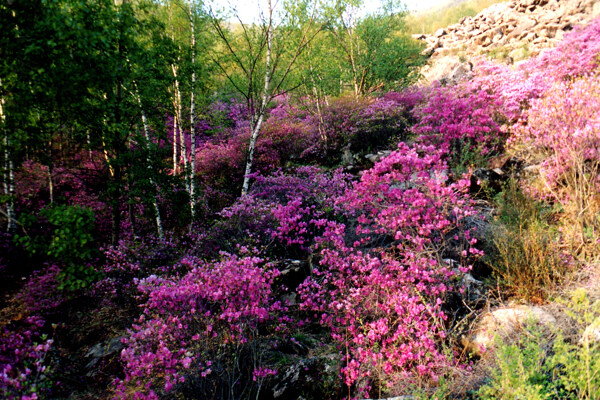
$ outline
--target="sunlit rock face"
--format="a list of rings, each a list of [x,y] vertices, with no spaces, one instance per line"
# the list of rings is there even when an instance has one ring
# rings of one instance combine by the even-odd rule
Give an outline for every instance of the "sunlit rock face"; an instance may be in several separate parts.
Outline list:
[[[485,55],[511,63],[539,54],[543,49],[552,47],[563,38],[564,34],[578,25],[584,25],[600,15],[600,2],[593,0],[513,0],[494,4],[473,17],[464,17],[458,23],[429,35],[420,35],[416,38],[426,43],[424,54],[430,57],[430,63],[422,70],[424,83],[439,80],[443,83],[452,83],[470,72],[470,59],[476,56]]]

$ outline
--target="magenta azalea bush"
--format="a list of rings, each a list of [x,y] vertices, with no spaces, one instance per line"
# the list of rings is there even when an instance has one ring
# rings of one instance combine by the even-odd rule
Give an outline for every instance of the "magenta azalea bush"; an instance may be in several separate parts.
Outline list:
[[[259,325],[269,320],[275,310],[279,309],[279,303],[272,299],[271,286],[278,271],[265,264],[265,260],[255,257],[240,258],[222,253],[222,260],[211,263],[192,258],[184,258],[179,262],[190,271],[180,278],[161,278],[153,275],[138,282],[138,288],[147,298],[142,315],[131,330],[129,338],[125,340],[126,348],[122,353],[126,374],[118,393],[121,398],[159,398],[160,394],[171,392],[175,385],[183,383],[188,375],[199,375],[204,378],[216,368],[233,361],[226,358],[231,354],[225,350],[244,344],[256,335]]]
[[[572,215],[582,228],[600,225],[597,213],[600,208],[600,87],[598,74],[579,78],[572,81],[558,81],[547,91],[543,97],[533,102],[531,108],[526,112],[523,123],[517,127],[513,141],[515,148],[532,163],[540,165],[540,173],[543,183],[540,187],[531,187],[529,191],[538,196],[560,203]]]
[[[345,356],[344,376],[346,385],[360,387],[367,396],[375,383],[382,385],[387,392],[399,393],[421,376],[426,376],[434,380],[455,360],[444,353],[445,323],[447,318],[443,306],[449,293],[458,289],[457,278],[471,268],[471,262],[482,253],[471,246],[476,243],[466,223],[466,218],[476,214],[465,191],[467,182],[460,180],[452,184],[448,180],[448,171],[440,153],[428,147],[416,149],[401,143],[398,149],[363,175],[360,181],[339,200],[355,222],[352,230],[342,224],[331,224],[318,243],[322,257],[319,268],[300,288],[303,300],[301,307],[312,314],[331,330],[332,338],[339,342]],[[460,247],[461,268],[454,270],[442,260],[447,241],[454,241],[456,247]]]
[[[0,394],[3,398],[13,400],[32,400],[41,398],[51,382],[50,377],[51,370],[45,360],[52,346],[53,340],[40,333],[45,322],[43,318],[36,316],[26,318],[14,328],[2,327],[0,333]]]

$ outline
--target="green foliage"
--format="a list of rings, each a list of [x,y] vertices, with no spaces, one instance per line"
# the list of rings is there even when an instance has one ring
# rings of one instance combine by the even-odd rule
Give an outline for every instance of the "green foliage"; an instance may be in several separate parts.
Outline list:
[[[564,400],[569,399],[600,399],[600,344],[586,332],[586,327],[592,326],[597,329],[600,316],[600,301],[592,302],[584,289],[574,291],[570,300],[565,302],[567,307],[566,313],[570,316],[572,324],[580,328],[578,334],[568,340],[564,338],[564,333],[558,330],[554,336],[543,332],[539,325],[532,323],[527,323],[518,339],[510,344],[496,340],[495,354],[497,366],[492,372],[489,382],[481,388],[478,393],[481,399],[534,399]]]
[[[560,334],[554,344],[554,353],[551,363],[555,370],[555,376],[560,382],[565,398],[588,399],[600,399],[600,344],[598,340],[598,332],[600,328],[600,301],[592,302],[584,289],[579,289],[573,292],[567,313],[578,325],[586,327],[579,343],[575,343],[565,340],[564,336]]]
[[[54,230],[51,239],[46,248],[46,254],[56,260],[63,260],[69,262],[82,262],[90,259],[93,253],[93,237],[91,233],[94,226],[94,216],[91,210],[77,206],[69,206],[63,205],[44,208],[41,212],[41,216],[47,218],[48,222],[54,226]]]
[[[545,210],[542,208],[542,204],[528,196],[521,190],[518,181],[511,179],[505,183],[504,188],[494,199],[496,204],[499,222],[511,227],[520,227],[527,228],[530,224],[542,222]]]
[[[525,327],[524,331],[514,343],[503,343],[497,338],[496,342],[495,353],[497,367],[491,373],[490,382],[478,391],[482,399],[492,399],[515,400],[519,399],[538,400],[545,400],[551,398],[548,391],[550,380],[548,366],[545,364],[549,349],[544,347],[545,337],[540,327],[532,322]]]
[[[367,14],[362,11],[364,1],[342,1],[330,6],[324,6],[324,17],[323,32],[317,35],[300,57],[295,77],[303,96],[310,96],[312,103],[317,102],[317,109],[326,96],[337,96],[352,92],[356,95],[364,95],[375,92],[406,86],[416,80],[419,68],[425,61],[421,55],[422,45],[406,34],[404,19],[406,15],[405,9],[398,1],[390,0],[383,3],[381,7],[375,12]]]
[[[44,208],[40,212],[40,217],[48,221],[51,226],[51,233],[47,235],[43,234],[35,237],[25,236],[16,236],[17,243],[21,243],[31,255],[38,254],[44,255],[63,266],[59,275],[59,279],[61,283],[61,289],[74,290],[85,287],[99,277],[98,272],[89,263],[97,252],[92,234],[94,227],[94,215],[92,210],[78,206],[57,205]],[[31,226],[37,219],[32,216],[25,216],[21,221],[24,226]]]

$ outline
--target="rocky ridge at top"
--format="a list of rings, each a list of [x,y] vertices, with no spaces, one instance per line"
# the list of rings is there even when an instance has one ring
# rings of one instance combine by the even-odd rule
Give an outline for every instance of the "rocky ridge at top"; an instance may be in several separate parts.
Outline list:
[[[554,43],[562,39],[564,33],[579,25],[584,25],[600,15],[600,0],[512,0],[494,4],[473,17],[463,17],[458,23],[429,35],[414,35],[418,39],[426,42],[425,54],[430,57],[429,66],[422,71],[424,79],[429,82],[442,79],[450,81],[460,78],[469,68],[465,61],[476,55],[487,55],[510,62],[537,55],[543,49],[553,47]]]

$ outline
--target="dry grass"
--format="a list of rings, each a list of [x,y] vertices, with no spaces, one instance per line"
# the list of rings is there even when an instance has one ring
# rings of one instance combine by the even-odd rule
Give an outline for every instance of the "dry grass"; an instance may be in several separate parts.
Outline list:
[[[563,253],[556,238],[548,230],[537,224],[526,227],[521,227],[517,230],[511,231],[500,225],[494,230],[494,241],[495,253],[489,263],[501,285],[512,295],[534,303],[543,303],[562,284],[567,280],[572,270],[570,257]]]
[[[511,295],[533,303],[543,303],[563,284],[568,281],[572,273],[574,262],[569,249],[564,246],[563,235],[553,224],[556,220],[556,216],[519,190],[518,182],[510,181],[498,200],[498,216],[489,233],[493,244],[488,251],[486,261],[493,271],[498,284]]]

